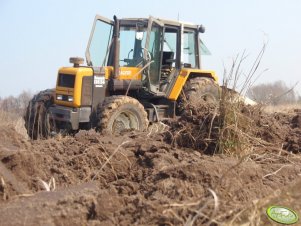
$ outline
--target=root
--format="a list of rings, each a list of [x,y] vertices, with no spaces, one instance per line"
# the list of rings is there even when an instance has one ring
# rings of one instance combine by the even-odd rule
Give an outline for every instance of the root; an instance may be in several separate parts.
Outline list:
[[[109,157],[101,167],[99,171],[95,173],[94,178],[93,176],[92,180],[95,180],[98,175],[110,161],[119,150],[122,146],[130,142],[131,141],[126,140],[128,141],[121,142],[123,143],[119,145]]]

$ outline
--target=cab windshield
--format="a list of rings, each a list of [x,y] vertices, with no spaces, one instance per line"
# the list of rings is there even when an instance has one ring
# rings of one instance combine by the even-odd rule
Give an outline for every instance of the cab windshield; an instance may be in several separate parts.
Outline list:
[[[143,47],[145,46],[146,34],[146,28],[141,29],[140,27],[139,32],[138,36],[137,34],[137,30],[136,26],[123,26],[121,27],[120,28],[120,53],[119,57],[120,61],[120,66],[129,67],[135,67],[141,65],[143,62]]]

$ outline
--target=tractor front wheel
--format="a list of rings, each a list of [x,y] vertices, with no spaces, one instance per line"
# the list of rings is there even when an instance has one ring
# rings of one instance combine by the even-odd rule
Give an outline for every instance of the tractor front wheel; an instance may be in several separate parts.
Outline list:
[[[98,126],[100,130],[113,134],[117,134],[121,132],[126,130],[130,130],[145,131],[148,126],[148,121],[147,114],[142,104],[137,100],[131,97],[125,96],[113,96],[107,97],[104,101],[104,103],[100,106],[98,116],[99,121]]]

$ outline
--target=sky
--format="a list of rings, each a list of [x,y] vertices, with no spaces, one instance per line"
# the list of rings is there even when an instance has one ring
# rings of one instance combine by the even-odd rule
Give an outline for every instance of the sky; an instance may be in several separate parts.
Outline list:
[[[268,40],[267,48],[262,60],[258,73],[267,69],[257,80],[257,84],[283,80],[289,87],[301,80],[300,66],[301,62],[301,28],[299,24],[301,20],[301,0],[295,0],[206,0],[152,0],[148,1],[136,0],[117,1],[95,0],[25,0],[0,0],[0,69],[0,96],[5,97],[11,95],[17,95],[24,90],[33,92],[54,87],[58,70],[61,66],[70,66],[69,57],[74,56],[85,57],[85,51],[95,15],[98,14],[111,19],[116,15],[120,18],[127,17],[146,17],[151,16],[170,19],[185,21],[205,25],[206,31],[201,37],[212,54],[211,56],[202,56],[202,69],[215,70],[222,81],[224,69],[228,69],[230,61],[243,51],[247,53],[247,58],[242,67],[247,72],[264,44]],[[301,94],[301,84],[297,85],[296,90]]]

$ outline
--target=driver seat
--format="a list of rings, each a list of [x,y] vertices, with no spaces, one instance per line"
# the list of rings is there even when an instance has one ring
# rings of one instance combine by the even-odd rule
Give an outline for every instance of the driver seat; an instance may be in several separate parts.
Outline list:
[[[173,61],[172,61],[174,58],[174,52],[170,51],[163,51],[162,62],[162,69],[171,69],[172,67]]]
[[[161,80],[167,79],[167,78],[170,74],[172,70],[172,66],[174,58],[174,52],[170,51],[163,51],[162,59],[161,74]]]

